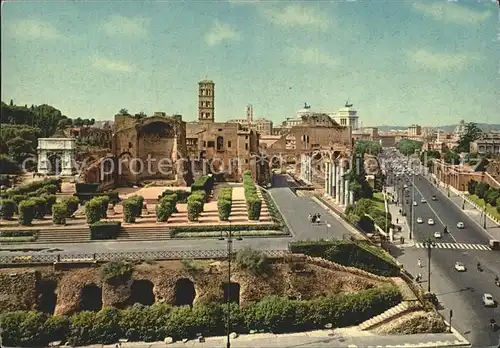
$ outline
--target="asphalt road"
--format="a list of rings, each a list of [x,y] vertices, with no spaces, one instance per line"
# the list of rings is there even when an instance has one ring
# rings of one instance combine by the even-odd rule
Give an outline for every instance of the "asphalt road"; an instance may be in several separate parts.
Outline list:
[[[496,301],[500,301],[500,288],[493,283],[495,275],[500,275],[500,252],[494,251],[440,249],[434,248],[431,252],[431,291],[437,294],[442,307],[442,314],[448,317],[450,308],[453,310],[453,325],[475,346],[491,346],[498,343],[499,337],[499,332],[493,332],[488,324],[490,319],[494,318],[500,323],[500,308],[484,308],[480,297],[485,293],[491,293]],[[443,233],[444,225],[448,226],[450,234],[443,234],[443,238],[435,241],[441,243],[457,243],[488,244],[488,237],[477,224],[468,217],[453,203],[437,189],[430,184],[424,177],[416,176],[415,181],[410,177],[409,182],[400,182],[401,187],[405,183],[409,186],[410,196],[403,199],[404,211],[409,212],[409,206],[412,202],[412,180],[415,186],[415,200],[418,204],[414,209],[414,216],[423,218],[424,224],[414,224],[414,233],[413,237],[416,242],[422,242],[428,237],[433,238],[434,232],[439,231]],[[415,264],[406,266],[413,274],[422,273],[424,280],[422,286],[427,289],[427,277],[428,265],[427,250],[423,249],[407,251],[415,256],[408,261]],[[459,273],[453,268],[456,261],[463,262],[468,268],[466,272]],[[455,227],[458,221],[464,222],[466,228],[462,230]],[[419,269],[416,263],[416,257],[423,261],[423,267]],[[478,271],[475,266],[479,261],[484,271]],[[431,226],[426,222],[430,218],[434,219],[435,225]],[[432,195],[436,195],[438,201],[431,201]],[[426,199],[427,203],[420,203],[422,196]],[[411,215],[407,214],[407,220],[411,224]]]

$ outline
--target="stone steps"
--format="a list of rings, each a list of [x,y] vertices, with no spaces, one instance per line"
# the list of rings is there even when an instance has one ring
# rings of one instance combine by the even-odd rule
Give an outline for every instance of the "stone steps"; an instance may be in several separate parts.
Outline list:
[[[136,241],[146,241],[163,240],[167,240],[171,239],[169,229],[162,226],[139,227],[124,227],[122,226],[119,233],[118,232],[117,240]]]
[[[51,229],[39,230],[38,237],[34,243],[44,244],[61,243],[69,243],[90,242],[90,230],[87,226],[83,226],[78,228],[63,228]]]
[[[358,325],[358,329],[363,331],[372,329],[389,321],[397,318],[407,313],[417,309],[419,307],[410,302],[404,301],[399,304],[372,318]]]

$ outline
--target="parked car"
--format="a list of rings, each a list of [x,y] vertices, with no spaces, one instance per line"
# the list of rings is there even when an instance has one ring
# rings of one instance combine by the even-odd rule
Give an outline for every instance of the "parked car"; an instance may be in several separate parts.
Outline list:
[[[432,195],[432,199],[431,197],[432,201],[437,201],[437,199],[436,195]]]
[[[457,224],[457,228],[462,229],[465,227],[463,222],[458,222]]]
[[[441,232],[438,231],[434,233],[434,238],[438,239],[442,238],[442,236]]]
[[[415,201],[413,201],[413,206],[418,206],[418,203]]]
[[[420,224],[423,223],[423,219],[420,217],[418,217],[416,221],[419,225]]]
[[[459,272],[465,272],[466,270],[466,269],[465,265],[461,262],[456,262],[454,268],[455,266],[455,270],[457,270]]]
[[[421,201],[421,203],[427,203],[426,199],[424,198],[422,198]]]
[[[485,307],[493,307],[495,306],[495,302],[492,295],[490,294],[484,294],[482,297],[482,301]]]
[[[433,219],[431,218],[429,219],[428,220],[428,225],[434,225],[435,223]]]

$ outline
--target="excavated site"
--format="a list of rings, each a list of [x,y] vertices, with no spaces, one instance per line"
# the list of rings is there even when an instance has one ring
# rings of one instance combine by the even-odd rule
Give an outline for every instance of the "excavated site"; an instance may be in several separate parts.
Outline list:
[[[69,315],[82,310],[98,311],[105,306],[112,306],[121,309],[136,303],[147,305],[164,302],[174,305],[195,305],[200,303],[221,302],[226,299],[229,291],[231,301],[244,305],[270,295],[278,295],[304,300],[316,297],[346,292],[352,292],[383,285],[385,279],[369,274],[357,274],[330,268],[326,265],[316,264],[303,260],[299,262],[290,262],[282,260],[270,263],[269,271],[262,275],[255,275],[232,264],[231,271],[231,283],[228,284],[228,266],[226,262],[216,261],[163,261],[134,263],[132,275],[127,279],[109,282],[102,279],[100,266],[55,271],[51,266],[40,267],[0,269],[0,312],[20,310],[36,310],[59,315]]]

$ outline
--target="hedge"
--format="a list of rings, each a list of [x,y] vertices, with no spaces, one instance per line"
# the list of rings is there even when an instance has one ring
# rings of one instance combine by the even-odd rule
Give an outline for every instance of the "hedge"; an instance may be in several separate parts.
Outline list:
[[[72,216],[78,209],[79,205],[80,202],[78,198],[74,196],[70,196],[72,197],[67,197],[63,198],[62,202],[60,202],[67,206],[66,207],[67,214],[66,217],[68,218]]]
[[[35,202],[30,199],[22,201],[21,201],[18,206],[19,215],[18,218],[19,224],[25,226],[30,226],[32,223],[33,218],[34,220],[35,210]]]
[[[3,230],[5,231],[0,231],[0,237],[32,237],[37,235],[39,231],[35,230]]]
[[[94,198],[94,200],[98,201],[100,203],[101,209],[101,216],[102,218],[106,218],[107,217],[107,213],[108,207],[110,200],[108,196],[99,196]]]
[[[169,195],[167,195],[161,198],[158,203],[156,211],[157,219],[158,222],[164,222],[168,221],[168,218],[176,211],[176,207],[177,195],[173,194]]]
[[[41,195],[41,196],[45,201],[45,215],[51,215],[52,211],[52,206],[56,203],[57,197],[55,194],[46,193]]]
[[[79,183],[75,184],[76,193],[97,193],[99,188],[100,184],[94,183]]]
[[[0,217],[4,219],[11,219],[16,211],[16,204],[13,199],[0,199]]]
[[[158,196],[158,200],[160,200],[164,197],[166,196],[175,195],[176,197],[176,201],[179,203],[187,203],[187,200],[191,192],[183,190],[168,190],[168,189],[164,191]]]
[[[10,195],[8,196],[19,195],[27,195],[28,193],[37,191],[39,189],[49,185],[54,185],[57,187],[57,191],[60,192],[61,190],[61,185],[62,181],[59,179],[45,179],[45,180],[30,182],[32,183],[24,185],[14,188],[10,189],[6,192]]]
[[[258,196],[257,189],[249,172],[244,172],[243,177],[244,193],[246,201],[248,216],[248,220],[259,220],[262,206],[262,199]]]
[[[102,206],[100,201],[96,198],[89,200],[85,204],[85,212],[87,223],[90,225],[95,223],[99,221],[102,217]]]
[[[123,221],[127,223],[134,223],[139,215],[140,210],[139,205],[137,198],[131,197],[127,199],[122,203],[123,211]]]
[[[198,191],[198,190],[205,191],[208,196],[211,192],[213,187],[214,181],[214,180],[213,176],[205,175],[203,176],[202,176],[191,185],[191,192]]]
[[[115,344],[121,337],[133,341],[160,341],[170,336],[175,340],[196,338],[198,332],[205,336],[224,335],[226,328],[226,304],[212,303],[205,305],[174,307],[160,302],[149,307],[137,305],[123,310],[108,307],[98,312],[81,312],[68,317],[51,316],[43,313],[22,311],[5,313],[0,314],[0,322],[3,328],[3,344],[10,346],[46,346],[53,341],[65,341],[72,345]],[[357,293],[342,294],[305,301],[293,300],[275,296],[267,297],[246,307],[239,307],[235,304],[231,304],[231,329],[239,333],[247,333],[251,330],[278,333],[295,332],[322,329],[329,323],[334,327],[354,326],[400,303],[401,295],[395,286],[385,286],[361,291]]]
[[[219,219],[222,221],[226,221],[228,220],[231,213],[232,203],[232,188],[230,187],[225,187],[227,188],[222,188],[219,194],[217,201]]]
[[[134,195],[128,198],[133,199],[134,199],[137,205],[136,208],[136,213],[137,213],[136,217],[141,217],[143,206],[144,208],[144,197],[139,195]]]
[[[90,225],[91,240],[105,240],[116,239],[120,230],[121,226],[121,222],[115,221],[100,221]]]
[[[379,248],[362,241],[357,242],[349,240],[335,240],[333,241],[303,241],[293,242],[289,244],[289,249],[294,253],[300,253],[315,257],[321,257],[333,262],[346,266],[356,267],[375,274],[385,276],[396,276],[400,274],[401,269],[391,258],[386,252]]]
[[[67,205],[63,203],[56,203],[51,207],[52,211],[52,220],[53,224],[58,225],[64,225],[66,224],[67,210]]]
[[[47,211],[45,198],[44,199],[40,197],[34,197],[29,199],[35,203],[34,218],[37,219],[43,219]]]
[[[93,198],[101,196],[108,196],[110,200],[111,203],[115,204],[121,201],[120,200],[120,199],[117,192],[113,191],[109,191],[107,192],[87,193],[75,193],[74,196],[78,198],[81,204],[83,204]]]
[[[190,232],[188,233],[205,232],[228,232],[228,225],[214,225],[212,226],[188,226],[174,227],[170,229],[170,234],[173,238],[177,233]],[[271,224],[237,225],[233,224],[231,227],[231,232],[242,231],[255,231],[276,230],[280,230],[281,225],[275,224]]]

